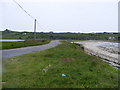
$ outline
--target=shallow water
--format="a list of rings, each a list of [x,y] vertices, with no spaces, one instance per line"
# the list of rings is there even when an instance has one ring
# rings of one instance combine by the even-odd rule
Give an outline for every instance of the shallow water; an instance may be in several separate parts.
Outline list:
[[[100,46],[108,48],[120,48],[120,43],[108,42],[105,42],[97,44],[97,46]]]
[[[0,42],[15,42],[20,41],[24,41],[26,40],[16,39],[0,39]]]

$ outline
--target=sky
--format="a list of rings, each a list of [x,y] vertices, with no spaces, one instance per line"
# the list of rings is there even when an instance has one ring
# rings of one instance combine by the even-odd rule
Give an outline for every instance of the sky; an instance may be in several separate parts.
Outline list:
[[[118,0],[15,0],[16,1],[33,17],[37,19],[37,32],[51,32],[49,31],[58,32],[79,32],[83,33],[98,32],[118,32]],[[9,30],[18,31],[28,31],[33,32],[34,30],[34,19],[33,19],[26,14],[17,4],[13,2],[13,0],[1,0],[0,3],[0,30],[11,29]]]

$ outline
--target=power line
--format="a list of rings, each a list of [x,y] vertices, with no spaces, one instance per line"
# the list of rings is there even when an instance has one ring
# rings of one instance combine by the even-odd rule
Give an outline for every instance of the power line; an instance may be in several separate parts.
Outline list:
[[[41,28],[43,30],[44,30],[41,26],[39,22],[37,21],[36,20],[37,24],[38,28],[39,26],[39,30]]]
[[[14,0],[12,1],[17,4],[25,13],[33,19],[35,20],[35,18],[31,15],[19,4]]]
[[[41,24],[38,21],[36,21],[37,22],[37,24],[39,26],[39,28],[41,28],[41,30],[44,30],[46,28],[46,30],[49,30],[48,25],[45,24],[46,27],[43,26],[41,26]],[[50,27],[53,28],[53,27]],[[46,28],[47,27],[47,28]]]
[[[44,30],[40,25],[40,23],[38,21],[39,20],[37,20],[24,9],[19,3],[14,0],[12,1],[17,4],[28,16],[35,20],[35,22],[37,22],[37,26],[40,26],[38,27]]]
[[[34,19],[34,39],[36,39],[36,19],[31,15],[19,4],[14,0],[12,1],[17,4],[27,15],[33,19]]]
[[[36,20],[37,23],[39,27],[41,27],[38,21],[31,15],[19,4],[14,0],[12,1],[17,4],[25,13],[33,19]]]

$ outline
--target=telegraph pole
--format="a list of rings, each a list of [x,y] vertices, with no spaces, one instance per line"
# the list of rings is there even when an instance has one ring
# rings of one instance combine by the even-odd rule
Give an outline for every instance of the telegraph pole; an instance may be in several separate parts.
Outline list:
[[[20,9],[21,7],[21,11],[22,10],[30,17],[34,20],[34,36],[33,38],[35,41],[36,37],[36,25],[38,22],[39,21],[35,21],[37,20],[30,14],[18,3],[14,0],[12,1],[17,4]],[[37,23],[36,24],[36,22],[37,22]]]
[[[34,25],[34,39],[36,39],[36,20],[35,18]]]

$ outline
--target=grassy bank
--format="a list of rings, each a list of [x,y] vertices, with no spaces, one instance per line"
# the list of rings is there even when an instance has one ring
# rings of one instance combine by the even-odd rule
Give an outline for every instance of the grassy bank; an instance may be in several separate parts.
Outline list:
[[[46,44],[50,42],[50,40],[44,39],[42,40],[28,40],[24,41],[12,42],[2,42],[2,49],[7,49],[18,48],[22,47],[33,46]],[[1,45],[1,41],[0,43]],[[1,49],[1,48],[0,47],[0,49]]]
[[[116,88],[118,85],[118,70],[110,66],[101,60],[93,56],[91,56],[85,53],[81,50],[79,49],[77,45],[72,44],[65,42],[64,43],[54,48],[49,49],[44,51],[34,53],[23,55],[8,59],[9,60],[4,60],[3,84],[3,88]],[[65,73],[66,77],[62,77],[61,75]]]

